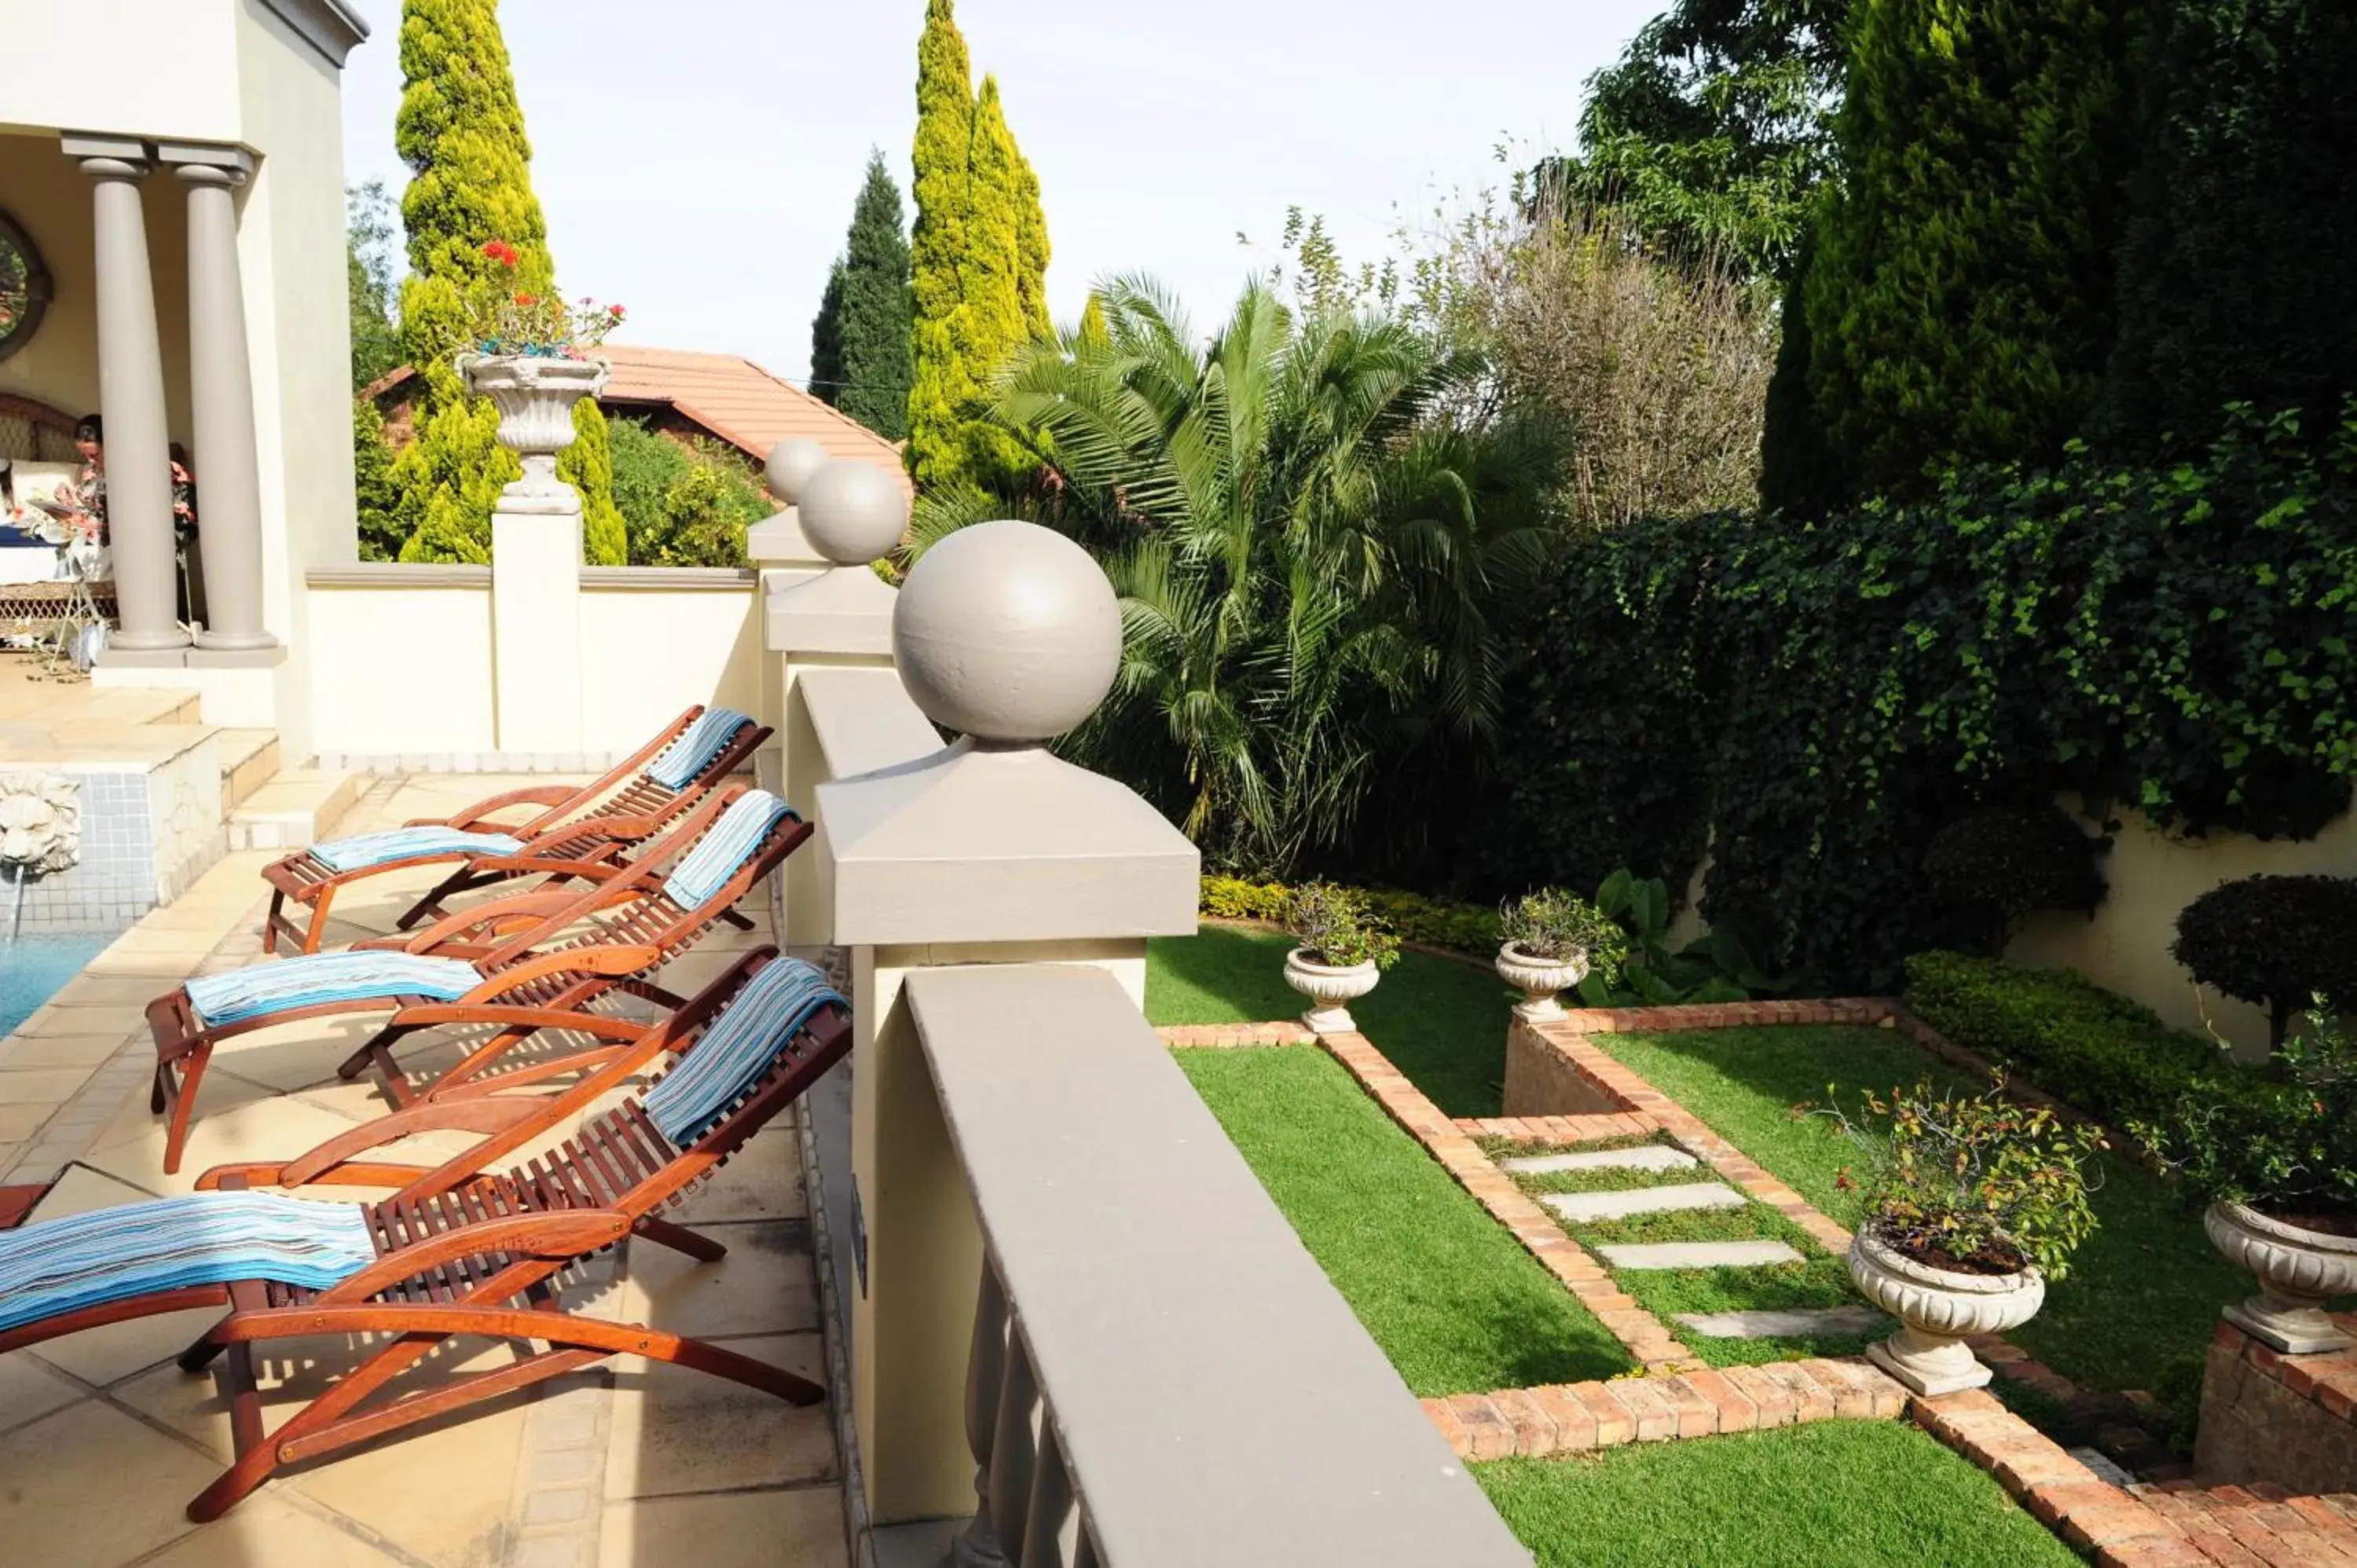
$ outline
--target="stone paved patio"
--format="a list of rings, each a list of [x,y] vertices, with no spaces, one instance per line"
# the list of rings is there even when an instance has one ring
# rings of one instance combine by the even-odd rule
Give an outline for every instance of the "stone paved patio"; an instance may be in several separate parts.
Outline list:
[[[306,1568],[560,1568],[669,1563],[839,1565],[846,1559],[833,1412],[824,1405],[799,1411],[749,1390],[634,1358],[283,1475],[218,1523],[192,1527],[181,1510],[230,1455],[226,1406],[211,1376],[183,1375],[169,1359],[214,1316],[201,1311],[113,1326],[0,1357],[0,1560],[14,1567]],[[357,1026],[264,1031],[221,1047],[207,1078],[183,1174],[161,1175],[161,1130],[146,1110],[142,1002],[188,973],[233,966],[258,954],[261,855],[227,859],[184,898],[149,917],[0,1048],[0,1096],[19,1183],[65,1168],[29,1221],[185,1189],[204,1167],[225,1160],[288,1156],[382,1110],[373,1090],[333,1079]],[[797,1131],[780,1125],[760,1135],[682,1215],[731,1249],[714,1265],[631,1245],[580,1272],[566,1294],[570,1307],[728,1341],[733,1349],[825,1379]],[[439,812],[522,781],[472,776],[381,781],[341,825],[353,832]],[[352,1345],[339,1336],[278,1348],[260,1364],[266,1422],[274,1425],[351,1364]],[[718,932],[664,977],[675,990],[697,985],[742,948],[767,940],[766,908],[759,930]],[[423,880],[393,879],[349,903],[342,940],[385,928]],[[405,1380],[413,1388],[508,1359],[503,1345],[472,1341],[428,1361]]]

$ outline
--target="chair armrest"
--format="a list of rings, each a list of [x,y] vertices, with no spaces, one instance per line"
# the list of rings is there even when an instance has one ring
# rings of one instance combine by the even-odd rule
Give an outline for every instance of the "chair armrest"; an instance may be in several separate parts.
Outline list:
[[[501,929],[520,921],[528,926],[550,919],[583,903],[586,894],[580,889],[561,888],[511,895],[467,908],[399,939],[400,950],[414,953],[437,953],[471,934],[503,937],[511,934]]]
[[[447,1101],[424,1101],[392,1112],[328,1140],[281,1166],[274,1185],[292,1188],[322,1180],[331,1169],[349,1164],[355,1155],[419,1133],[438,1131],[461,1131],[490,1134],[503,1132],[549,1109],[552,1098],[544,1094],[536,1097],[503,1099],[490,1096]]]
[[[431,1172],[427,1166],[389,1163],[348,1163],[313,1179],[315,1185],[348,1185],[395,1189]],[[280,1186],[284,1166],[274,1164],[230,1164],[209,1168],[197,1178],[194,1185],[198,1190],[237,1190],[258,1186]]]
[[[491,1003],[507,992],[554,974],[574,973],[621,977],[635,974],[654,966],[662,958],[661,950],[651,945],[632,943],[600,943],[536,954],[502,967],[448,1006],[456,1007]]]
[[[460,1259],[490,1253],[522,1253],[547,1259],[572,1259],[619,1240],[631,1229],[632,1218],[615,1209],[592,1209],[524,1215],[479,1222],[437,1234],[392,1251],[317,1297],[316,1305],[360,1303],[425,1271]]]
[[[447,819],[425,819],[409,825],[442,825],[462,830],[470,829],[498,812],[519,806],[529,805],[540,808],[543,813],[565,804],[579,794],[580,785],[547,785],[513,790],[476,802]]]

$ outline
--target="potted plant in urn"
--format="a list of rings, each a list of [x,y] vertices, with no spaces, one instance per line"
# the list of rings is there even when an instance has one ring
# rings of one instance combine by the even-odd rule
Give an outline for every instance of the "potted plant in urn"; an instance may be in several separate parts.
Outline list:
[[[573,407],[581,398],[597,394],[607,380],[608,366],[591,353],[624,319],[624,307],[583,298],[576,307],[554,292],[518,287],[522,253],[503,241],[492,240],[481,249],[496,270],[468,295],[464,315],[455,331],[456,365],[472,395],[489,398],[500,411],[499,440],[523,459],[522,492],[562,499],[571,491],[555,476],[555,455],[574,440]]]
[[[1555,995],[1578,985],[1591,971],[1611,975],[1627,954],[1627,940],[1618,922],[1605,916],[1597,907],[1563,888],[1544,888],[1507,903],[1501,909],[1500,934],[1503,940],[1494,962],[1499,976],[1523,991],[1525,998],[1512,1011],[1526,1021],[1540,1022],[1563,1017],[1564,1011]]]
[[[1298,943],[1286,956],[1285,972],[1286,983],[1314,1004],[1303,1015],[1303,1023],[1316,1034],[1340,1033],[1356,1029],[1346,1004],[1373,990],[1383,971],[1397,961],[1399,940],[1373,915],[1359,893],[1329,883],[1314,882],[1297,888],[1288,903],[1286,925]]]
[[[2253,1078],[2244,1093],[2189,1093],[2164,1124],[2134,1123],[2130,1129],[2179,1177],[2189,1196],[2205,1204],[2204,1230],[2222,1254],[2256,1277],[2258,1293],[2224,1309],[2224,1317],[2282,1354],[2308,1354],[2349,1349],[2356,1343],[2324,1309],[2328,1298],[2357,1293],[2357,1047],[2321,1003],[2275,1052],[2276,1079]]]
[[[1867,1358],[1917,1394],[1934,1395],[1986,1385],[1992,1376],[1964,1342],[1971,1337],[2003,1333],[2026,1322],[2042,1306],[2047,1283],[2065,1276],[2071,1254],[2093,1227],[2085,1165],[2104,1142],[2099,1127],[2064,1123],[2050,1110],[2023,1106],[2004,1098],[2001,1084],[1982,1096],[1935,1094],[1928,1082],[1908,1092],[1866,1096],[1865,1111],[1878,1125],[1861,1127],[1831,1112],[1867,1155],[1863,1174],[1841,1173],[1842,1186],[1863,1189],[1867,1208],[1848,1254],[1849,1272],[1861,1294],[1900,1322],[1899,1332],[1867,1349]]]

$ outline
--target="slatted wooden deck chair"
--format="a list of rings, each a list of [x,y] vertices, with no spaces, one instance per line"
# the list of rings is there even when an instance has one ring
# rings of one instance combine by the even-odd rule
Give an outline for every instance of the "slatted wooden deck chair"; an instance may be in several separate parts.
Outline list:
[[[239,1165],[208,1170],[195,1193],[37,1224],[0,1235],[0,1352],[106,1324],[198,1306],[226,1306],[226,1315],[179,1359],[194,1373],[227,1352],[221,1382],[229,1401],[236,1461],[187,1509],[198,1522],[218,1518],[278,1470],[621,1355],[635,1354],[712,1373],[805,1405],[824,1398],[818,1385],[705,1341],[564,1311],[556,1289],[568,1267],[633,1235],[708,1262],[724,1255],[719,1243],[662,1217],[849,1049],[848,1006],[808,964],[770,958],[725,997],[710,987],[666,1037],[682,1054],[644,1092],[597,1115],[551,1154],[495,1172],[521,1138],[496,1135],[437,1169],[339,1157],[306,1166]],[[254,1376],[253,1346],[328,1333],[373,1337],[352,1370],[267,1435]],[[511,1340],[518,1359],[428,1391],[390,1395],[387,1385],[457,1335]],[[259,1189],[343,1186],[399,1189],[378,1202],[329,1201]],[[478,1124],[487,1101],[409,1112],[464,1129]]]
[[[494,1032],[442,1078],[454,1085],[483,1074],[517,1044],[545,1029],[569,1030],[624,1045],[640,1039],[651,1025],[591,1007],[618,991],[673,1010],[684,1001],[645,976],[694,944],[810,835],[810,828],[772,793],[732,785],[711,797],[610,879],[588,887],[517,894],[458,913],[415,935],[345,951],[288,957],[191,980],[150,1002],[145,1012],[158,1056],[150,1108],[168,1119],[164,1169],[178,1172],[200,1080],[217,1044],[259,1029],[321,1017],[391,1010],[393,1018],[339,1069],[348,1079],[374,1066],[396,1107],[415,1097],[390,1047],[407,1034],[432,1027],[486,1026]],[[520,1070],[531,1080],[592,1067],[609,1046],[542,1060]]]
[[[723,784],[773,732],[732,709],[690,707],[644,746],[597,780],[585,786],[555,785],[517,790],[482,800],[447,818],[414,820],[399,829],[320,842],[263,868],[274,893],[263,933],[264,953],[275,953],[282,936],[306,954],[318,951],[337,895],[347,886],[380,875],[423,865],[454,864],[452,871],[398,918],[398,929],[446,914],[449,898],[521,877],[542,875],[551,884],[608,875],[634,846],[659,833]],[[538,809],[524,821],[500,820],[524,806]],[[303,924],[287,909],[289,903],[309,913]]]

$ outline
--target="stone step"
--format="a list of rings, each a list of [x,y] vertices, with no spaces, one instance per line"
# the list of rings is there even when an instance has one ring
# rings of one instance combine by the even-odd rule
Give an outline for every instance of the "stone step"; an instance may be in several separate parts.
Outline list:
[[[1891,1320],[1870,1306],[1856,1304],[1832,1307],[1772,1310],[1754,1310],[1675,1315],[1674,1321],[1684,1329],[1699,1337],[1716,1338],[1802,1337],[1817,1336],[1878,1333],[1889,1327]]]
[[[228,813],[231,850],[291,850],[303,848],[331,833],[335,824],[350,807],[369,780],[366,774],[324,770],[296,769],[281,772]]]
[[[1561,1217],[1573,1222],[1611,1219],[1652,1213],[1695,1210],[1740,1208],[1749,1201],[1741,1194],[1721,1183],[1700,1183],[1544,1195],[1543,1204]]]
[[[2104,1483],[2125,1488],[2136,1484],[2135,1477],[2107,1455],[2093,1446],[2075,1446],[2065,1450],[2071,1456],[2085,1466]]]
[[[1763,1265],[1803,1262],[1802,1253],[1781,1241],[1768,1239],[1715,1241],[1605,1244],[1596,1248],[1609,1267],[1630,1269],[1676,1269]]]
[[[221,729],[216,735],[222,775],[222,805],[225,811],[243,803],[280,772],[280,753],[277,732],[265,729]]]
[[[1502,1168],[1512,1173],[1534,1175],[1598,1169],[1664,1170],[1696,1167],[1700,1162],[1689,1153],[1663,1144],[1646,1144],[1626,1148],[1569,1152],[1508,1158],[1500,1162]]]

